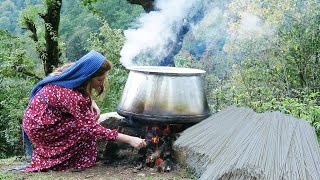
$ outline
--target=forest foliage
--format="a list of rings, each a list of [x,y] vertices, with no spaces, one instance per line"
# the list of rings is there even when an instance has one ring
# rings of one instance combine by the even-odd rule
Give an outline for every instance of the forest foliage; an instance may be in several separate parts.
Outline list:
[[[320,136],[320,68],[319,64],[320,54],[320,6],[317,0],[272,0],[256,1],[233,0],[223,5],[229,10],[215,13],[216,21],[205,20],[194,29],[186,34],[181,51],[174,58],[176,66],[204,69],[206,73],[204,77],[208,102],[213,113],[233,104],[251,108],[258,112],[273,111],[279,111],[308,121],[316,130],[318,137]],[[37,45],[29,39],[30,33],[19,26],[19,17],[26,13],[30,16],[34,13],[44,9],[38,9],[43,1],[37,0],[0,0],[0,73],[0,158],[21,154],[21,124],[23,113],[29,101],[29,92],[36,82],[44,76],[43,66],[36,51]],[[125,41],[123,30],[131,27],[140,14],[145,13],[142,7],[130,4],[125,0],[118,0],[106,1],[100,0],[86,6],[80,1],[62,1],[61,18],[58,41],[61,51],[60,58],[61,62],[74,61],[91,49],[95,49],[106,55],[115,66],[108,76],[109,84],[109,90],[103,99],[97,99],[102,111],[106,112],[115,111],[129,72],[120,63],[120,51]],[[34,14],[35,21],[40,28],[36,29],[40,35],[44,33],[44,23]],[[246,20],[252,20],[259,25],[248,30]]]

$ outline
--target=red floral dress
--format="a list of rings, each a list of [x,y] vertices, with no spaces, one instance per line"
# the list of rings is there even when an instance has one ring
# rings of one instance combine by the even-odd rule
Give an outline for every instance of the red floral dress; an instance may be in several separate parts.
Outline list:
[[[89,97],[87,97],[76,91],[56,85],[49,84],[43,87],[33,98],[29,104],[24,114],[23,121],[23,127],[35,148],[33,152],[31,163],[24,171],[28,172],[32,171],[47,170],[64,170],[72,168],[86,168],[94,165],[96,161],[97,151],[97,138],[101,138],[107,140],[114,140],[117,138],[118,134],[117,130],[111,130],[103,127],[97,122],[98,118],[97,114],[91,111],[91,101]]]

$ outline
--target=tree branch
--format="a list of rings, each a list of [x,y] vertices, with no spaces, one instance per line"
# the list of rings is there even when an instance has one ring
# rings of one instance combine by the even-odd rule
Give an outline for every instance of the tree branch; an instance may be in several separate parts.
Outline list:
[[[33,20],[26,18],[25,17],[24,21],[27,27],[28,28],[24,28],[30,30],[32,33],[32,35],[30,36],[33,41],[38,42],[37,30]]]

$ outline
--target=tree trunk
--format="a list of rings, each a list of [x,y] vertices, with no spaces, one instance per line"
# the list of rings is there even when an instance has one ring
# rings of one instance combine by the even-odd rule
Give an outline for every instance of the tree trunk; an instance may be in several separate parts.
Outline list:
[[[31,30],[31,34],[30,38],[37,44],[36,48],[39,58],[43,61],[45,76],[51,73],[55,67],[56,67],[60,64],[59,55],[60,55],[59,50],[59,46],[58,42],[59,34],[58,35],[60,20],[60,15],[62,0],[53,0],[46,2],[47,8],[47,13],[38,15],[44,20],[45,26],[45,45],[39,44],[39,38],[37,32],[37,28],[35,24],[35,20],[28,17],[24,17],[24,22],[26,26],[25,29]]]
[[[46,44],[44,53],[39,54],[44,56],[40,57],[43,61],[44,65],[44,71],[46,75],[50,74],[53,70],[56,67],[60,64],[59,55],[59,48],[58,39],[59,35],[58,33],[60,21],[60,14],[62,2],[62,0],[55,0],[48,2],[47,7],[48,5],[47,12],[44,16],[40,16],[44,19],[45,23],[45,38]]]
[[[149,12],[153,10],[153,4],[154,0],[127,0],[130,4],[134,4],[141,5],[143,7],[146,12]]]

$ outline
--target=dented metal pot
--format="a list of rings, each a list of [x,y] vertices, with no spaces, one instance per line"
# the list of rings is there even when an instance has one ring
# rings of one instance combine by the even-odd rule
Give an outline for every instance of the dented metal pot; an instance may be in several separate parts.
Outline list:
[[[210,116],[210,112],[206,98],[202,76],[205,72],[205,71],[197,69],[155,66],[134,66],[126,68],[130,70],[128,78],[119,104],[117,109],[117,113],[125,117],[131,117],[135,119],[160,122],[175,123],[187,123],[198,122]]]

